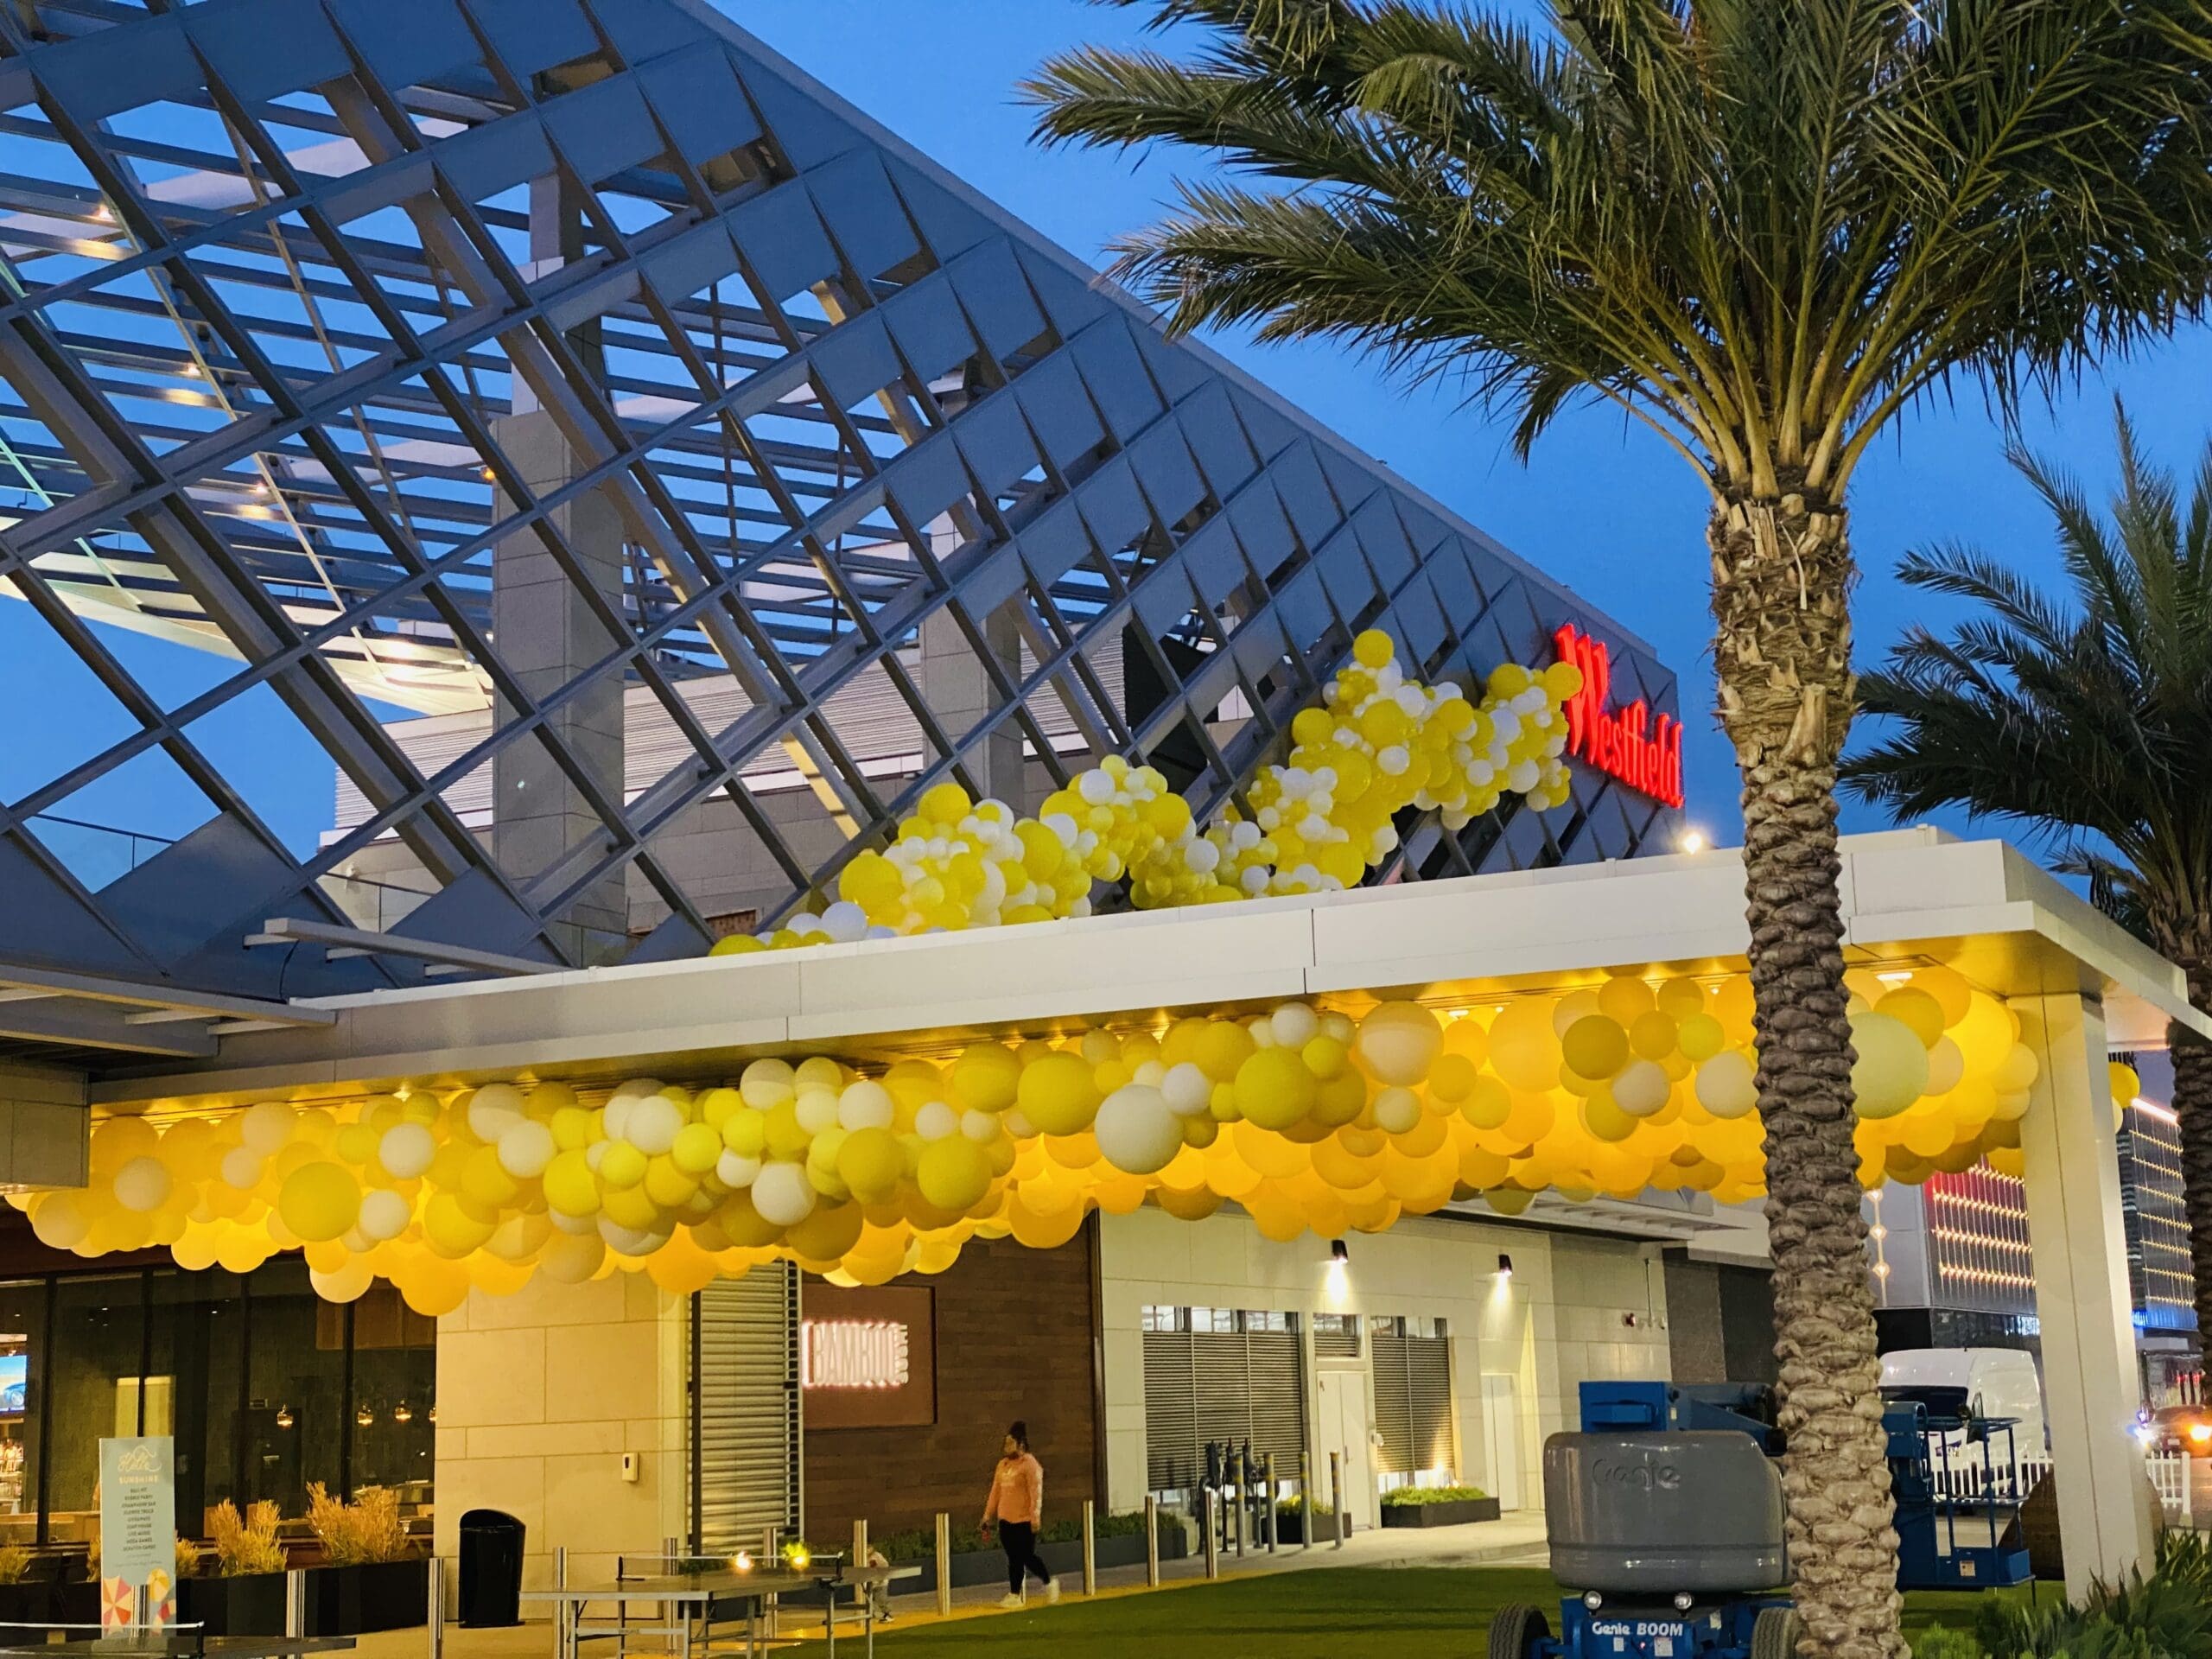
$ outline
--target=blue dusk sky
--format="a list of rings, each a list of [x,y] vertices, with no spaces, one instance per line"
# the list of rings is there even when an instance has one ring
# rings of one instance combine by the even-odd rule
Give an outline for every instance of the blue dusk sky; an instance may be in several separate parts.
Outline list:
[[[1391,385],[1376,364],[1332,345],[1260,348],[1234,333],[1211,340],[1228,357],[1642,635],[1681,677],[1691,817],[1719,842],[1740,835],[1733,763],[1713,722],[1702,492],[1686,466],[1658,440],[1602,408],[1578,410],[1559,420],[1525,467],[1510,451],[1509,422],[1461,405],[1451,390]],[[1138,42],[1142,12],[1071,0],[717,0],[738,23],[1058,242],[1093,262],[1108,239],[1159,214],[1176,168],[1204,168],[1205,158],[1162,153],[1145,158],[1034,149],[1012,88],[1050,53],[1085,41]],[[2004,433],[1975,391],[1909,414],[1861,467],[1850,503],[1861,575],[1855,609],[1859,658],[1872,662],[1916,613],[1891,572],[1908,547],[1949,538],[1972,539],[2039,578],[2056,574],[2050,533],[2024,485],[2002,461]],[[2154,456],[2187,472],[2212,423],[2212,330],[2198,327],[2133,361],[2109,365],[2023,422],[2027,442],[2066,456],[2100,497],[2112,480],[2111,401],[2122,394]],[[68,706],[81,669],[26,606],[0,603],[0,695],[16,715],[0,746],[0,798],[12,798],[114,736]],[[227,776],[294,847],[307,849],[331,818],[331,765],[291,720],[271,719],[263,730],[248,703],[219,731],[194,728]],[[160,779],[127,772],[72,802],[72,808],[103,823],[152,833],[181,834],[206,813]],[[186,649],[110,633],[111,644],[168,704],[225,673],[220,661]],[[1846,828],[1880,828],[1878,817],[1847,805]],[[1535,0],[1503,0],[1533,16]]]

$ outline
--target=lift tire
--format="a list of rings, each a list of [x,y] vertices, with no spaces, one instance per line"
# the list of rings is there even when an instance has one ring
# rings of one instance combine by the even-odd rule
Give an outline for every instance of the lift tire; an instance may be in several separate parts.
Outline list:
[[[1540,1659],[1550,1633],[1544,1614],[1534,1605],[1512,1603],[1499,1609],[1491,1624],[1488,1647],[1488,1659]]]
[[[1763,1609],[1755,1618],[1750,1649],[1750,1659],[1796,1659],[1798,1644],[1803,1634],[1803,1621],[1795,1607],[1776,1607]]]

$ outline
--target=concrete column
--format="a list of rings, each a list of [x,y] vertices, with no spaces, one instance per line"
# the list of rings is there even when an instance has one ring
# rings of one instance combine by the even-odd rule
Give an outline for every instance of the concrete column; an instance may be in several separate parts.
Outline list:
[[[86,1077],[80,1072],[0,1065],[0,1182],[23,1186],[81,1188],[88,1182],[90,1122]]]
[[[997,702],[983,663],[952,615],[939,610],[924,620],[919,631],[922,656],[920,686],[933,711],[955,741],[984,718]],[[1005,802],[1019,813],[1027,810],[1022,738],[1018,726],[1008,719],[968,756],[969,772],[984,794]],[[1019,626],[1012,601],[982,620],[981,630],[988,650],[1011,681],[1019,679],[1020,655]]]
[[[2081,1597],[2094,1577],[2115,1583],[2153,1558],[2153,1526],[2142,1453],[2128,1432],[2139,1399],[2102,1007],[2075,994],[2012,999],[2040,1071],[2021,1127],[2026,1198],[2042,1344],[2046,1406],[2069,1595]]]
[[[521,687],[533,700],[549,696],[616,647],[617,642],[589,610],[586,594],[545,548],[536,530],[524,528],[498,541],[493,552],[493,648]],[[607,838],[603,827],[577,785],[538,740],[524,738],[497,752],[493,762],[493,855],[503,869],[524,887]],[[623,676],[610,672],[550,718],[545,728],[578,757],[605,799],[621,800],[624,779]],[[555,511],[552,520],[578,558],[587,579],[610,603],[619,607],[622,591],[624,539],[618,512],[602,494],[595,493]],[[549,493],[576,474],[578,457],[547,413],[536,411],[494,422],[494,438],[533,493]],[[589,962],[610,957],[628,928],[624,883],[619,874],[598,883],[560,919],[576,959]],[[495,518],[514,511],[504,491],[494,493]],[[494,715],[504,725],[514,712],[503,703]]]

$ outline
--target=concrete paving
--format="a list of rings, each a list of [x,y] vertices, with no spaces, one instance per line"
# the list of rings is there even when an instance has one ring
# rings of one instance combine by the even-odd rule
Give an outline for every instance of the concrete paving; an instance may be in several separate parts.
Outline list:
[[[1222,1555],[1218,1567],[1223,1579],[1325,1567],[1408,1568],[1545,1564],[1544,1532],[1541,1515],[1521,1511],[1485,1524],[1427,1529],[1387,1529],[1358,1532],[1339,1548],[1327,1542]],[[445,1626],[442,1654],[430,1655],[426,1633],[420,1629],[364,1636],[356,1650],[362,1659],[548,1659],[555,1649],[550,1620],[533,1620],[518,1627],[487,1630]],[[893,1629],[938,1621],[933,1585],[925,1584],[893,1597]],[[953,1591],[951,1619],[995,1616],[1005,1591],[1002,1580]],[[1100,1596],[1146,1593],[1145,1569],[1141,1566],[1101,1571],[1096,1577]],[[782,1634],[787,1639],[810,1640],[823,1633],[819,1607],[792,1607],[785,1615]],[[1205,1580],[1202,1556],[1161,1563],[1162,1587],[1190,1586]],[[1061,1577],[1063,1599],[1081,1599],[1080,1573]],[[845,1637],[855,1629],[849,1609],[840,1611],[839,1634]],[[718,1631],[717,1651],[728,1645]]]

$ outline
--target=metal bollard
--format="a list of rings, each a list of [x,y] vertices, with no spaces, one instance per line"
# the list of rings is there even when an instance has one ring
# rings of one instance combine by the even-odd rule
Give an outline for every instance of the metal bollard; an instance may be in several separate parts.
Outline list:
[[[1083,1503],[1081,1526],[1083,1590],[1087,1598],[1096,1594],[1096,1570],[1095,1541],[1095,1503],[1087,1497]]]
[[[1233,1523],[1230,1541],[1234,1552],[1241,1560],[1245,1552],[1246,1515],[1245,1505],[1246,1471],[1241,1450],[1231,1450],[1229,1459],[1229,1491],[1227,1498]]]
[[[1158,1504],[1156,1497],[1147,1493],[1144,1505],[1144,1522],[1146,1541],[1147,1586],[1156,1588],[1160,1583],[1160,1573],[1158,1534]]]
[[[1345,1516],[1343,1501],[1341,1453],[1333,1450],[1330,1454],[1330,1484],[1333,1517],[1334,1548],[1341,1548],[1344,1541]]]
[[[935,1519],[936,1550],[936,1595],[937,1609],[940,1616],[949,1615],[952,1609],[952,1593],[949,1514],[939,1511]]]
[[[442,1560],[433,1554],[427,1562],[428,1580],[426,1599],[426,1630],[429,1659],[442,1659],[445,1588]]]
[[[284,1635],[289,1638],[304,1637],[306,1618],[306,1569],[288,1567],[285,1571],[285,1591]]]
[[[1263,1454],[1262,1462],[1263,1524],[1265,1529],[1266,1549],[1270,1555],[1276,1554],[1278,1548],[1279,1512],[1273,1452]]]
[[[1317,1521],[1312,1495],[1310,1453],[1301,1451],[1299,1460],[1298,1491],[1301,1516],[1301,1549],[1309,1549],[1313,1546]]]
[[[1220,1574],[1218,1526],[1216,1511],[1216,1494],[1212,1488],[1202,1488],[1202,1534],[1205,1578],[1215,1580]]]

